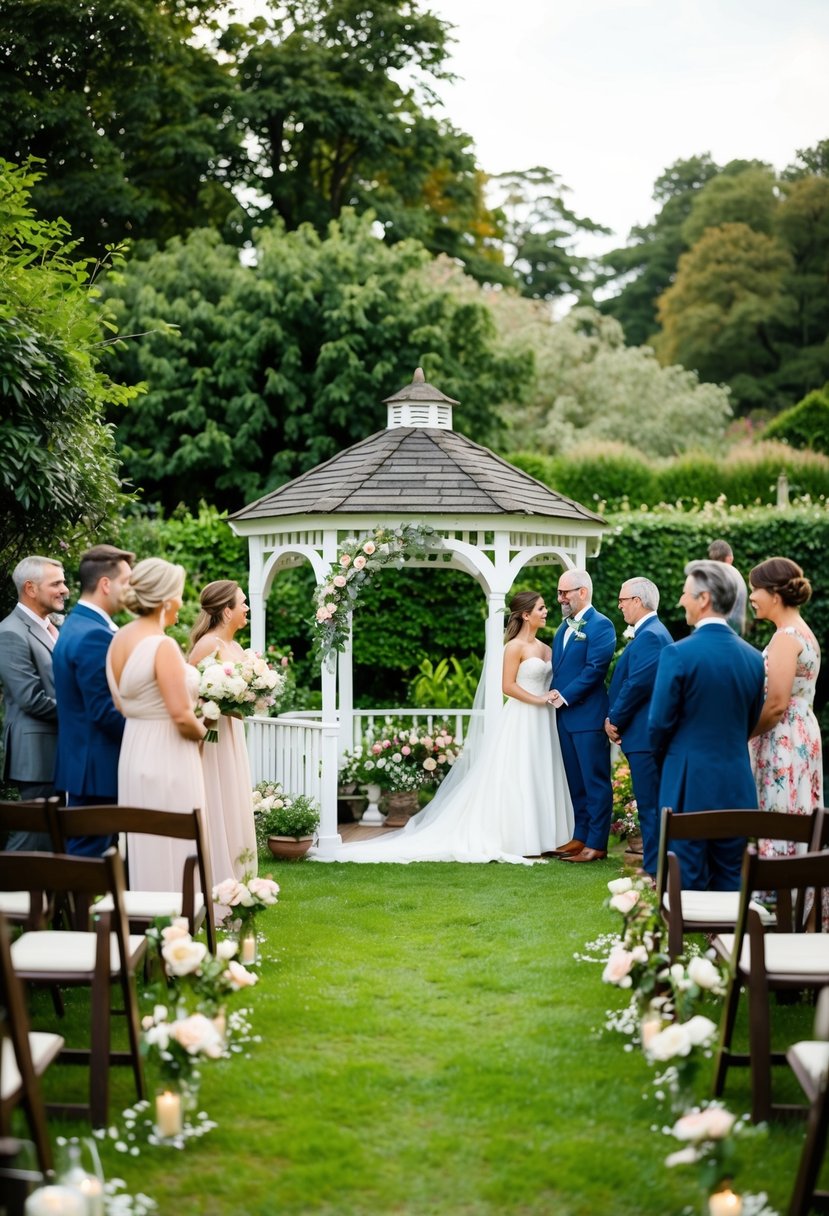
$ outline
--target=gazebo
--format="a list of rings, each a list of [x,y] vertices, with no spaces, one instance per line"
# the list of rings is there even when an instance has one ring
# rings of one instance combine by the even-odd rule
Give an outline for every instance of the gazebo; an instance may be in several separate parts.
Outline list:
[[[489,655],[501,652],[506,595],[525,567],[553,564],[565,568],[582,567],[599,552],[604,519],[555,491],[452,429],[452,407],[458,403],[427,382],[418,368],[411,383],[387,399],[387,427],[231,515],[229,523],[238,535],[248,537],[250,565],[249,594],[253,648],[265,649],[265,603],[274,578],[283,570],[310,561],[318,585],[326,582],[344,539],[370,535],[376,527],[397,528],[407,524],[427,523],[434,528],[441,547],[409,564],[462,570],[476,580],[487,600],[485,649]],[[341,842],[337,829],[337,776],[339,757],[352,740],[353,694],[351,639],[332,670],[322,666],[321,770],[319,854],[324,855]],[[502,705],[499,663],[488,663],[485,732],[492,729]]]

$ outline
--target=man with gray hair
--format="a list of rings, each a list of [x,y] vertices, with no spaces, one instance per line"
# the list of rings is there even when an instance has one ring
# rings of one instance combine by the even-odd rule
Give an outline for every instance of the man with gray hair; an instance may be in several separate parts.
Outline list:
[[[634,796],[636,801],[643,846],[642,868],[649,877],[655,878],[659,839],[659,772],[648,732],[648,714],[661,651],[672,642],[671,635],[658,617],[659,591],[652,581],[643,577],[634,577],[621,584],[618,601],[620,610],[632,637],[615,666],[609,689],[609,707],[605,730],[611,742],[620,745],[629,763]]]
[[[54,781],[57,717],[53,673],[52,652],[59,633],[49,615],[62,612],[68,591],[61,562],[46,557],[30,556],[19,562],[12,575],[18,594],[18,605],[0,624],[0,681],[3,685],[5,705],[3,778],[17,787],[23,801],[52,796],[55,792]],[[5,846],[7,850],[51,850],[51,841],[46,833],[12,832]]]
[[[733,564],[733,552],[728,542],[723,539],[715,539],[708,545],[708,558],[725,564],[734,580],[736,588],[736,597],[734,605],[727,618],[728,623],[734,631],[742,637],[745,633],[748,590],[745,580]]]
[[[649,715],[650,740],[661,766],[659,804],[678,812],[723,809],[756,809],[758,804],[756,787],[749,760],[747,741],[759,717],[764,697],[764,666],[761,654],[729,629],[727,618],[734,606],[737,585],[725,563],[703,559],[686,564],[684,589],[679,601],[694,632],[689,637],[665,647],[660,656]],[[744,839],[723,841],[674,841],[673,850],[679,858],[684,890],[739,890]]]

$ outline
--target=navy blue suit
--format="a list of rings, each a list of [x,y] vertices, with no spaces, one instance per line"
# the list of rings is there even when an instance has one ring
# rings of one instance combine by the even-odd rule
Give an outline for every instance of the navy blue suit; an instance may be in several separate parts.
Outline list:
[[[68,805],[116,803],[118,791],[118,762],[125,720],[114,705],[106,677],[106,656],[114,634],[100,613],[80,601],[67,617],[52,655],[58,720],[55,784],[57,789],[68,791]],[[102,854],[113,840],[107,837],[80,837],[69,840],[69,852],[96,855]]]
[[[641,623],[616,664],[609,688],[609,720],[617,729],[621,737],[621,746],[629,763],[643,841],[643,868],[649,875],[656,875],[659,838],[659,772],[648,732],[648,713],[661,651],[672,642],[671,635],[656,615]]]
[[[650,740],[661,764],[659,803],[677,812],[722,809],[757,809],[758,797],[746,742],[759,717],[764,699],[764,664],[760,653],[736,635],[722,619],[697,627],[690,637],[666,647],[660,656],[649,715]],[[728,841],[676,841],[673,846],[681,865],[684,889],[739,890],[743,839]]]
[[[574,809],[574,837],[590,849],[606,850],[612,813],[612,793],[610,781],[609,742],[604,727],[608,704],[605,680],[616,642],[615,630],[611,621],[591,606],[586,609],[579,626],[584,637],[573,636],[563,644],[568,627],[565,622],[556,632],[553,643],[553,676],[551,686],[560,692],[566,703],[555,711],[564,764]]]

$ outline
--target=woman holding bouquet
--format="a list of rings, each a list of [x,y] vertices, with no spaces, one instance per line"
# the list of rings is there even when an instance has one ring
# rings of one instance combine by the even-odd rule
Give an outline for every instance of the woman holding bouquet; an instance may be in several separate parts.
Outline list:
[[[217,723],[218,741],[205,743],[202,754],[206,797],[205,814],[213,875],[218,884],[227,878],[241,879],[257,873],[257,848],[252,805],[252,785],[243,723],[240,717],[222,715]],[[248,624],[248,606],[245,594],[239,584],[231,580],[217,580],[205,586],[200,597],[201,611],[191,633],[188,660],[194,667],[211,656],[221,663],[237,663],[247,657],[234,636]]]
[[[177,643],[164,632],[176,620],[181,606],[185,575],[184,568],[154,557],[136,563],[125,596],[125,607],[137,617],[117,632],[107,654],[107,676],[114,702],[126,719],[118,770],[118,795],[119,805],[167,811],[189,811],[195,806],[203,807],[205,799],[199,745],[207,729],[194,713],[198,684],[196,673],[187,666]],[[191,850],[191,842],[129,833],[127,839],[130,886],[135,890],[180,891],[184,861]]]

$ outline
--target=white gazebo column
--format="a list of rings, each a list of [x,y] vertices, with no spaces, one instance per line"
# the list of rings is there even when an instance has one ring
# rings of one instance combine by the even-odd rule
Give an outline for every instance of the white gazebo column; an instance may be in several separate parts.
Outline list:
[[[250,610],[251,648],[260,653],[264,653],[266,640],[264,591],[263,582],[263,551],[262,538],[255,536],[250,536],[248,541],[249,545],[249,570],[248,599]]]
[[[318,851],[320,856],[324,856],[342,843],[338,830],[337,813],[337,795],[339,760],[339,726],[336,713],[336,668],[332,671],[323,663],[321,671],[322,692],[321,763],[321,817],[318,840]]]
[[[486,626],[486,667],[485,712],[484,731],[486,737],[491,739],[503,706],[502,677],[502,663],[505,599],[505,592],[489,592],[487,599],[488,611]]]
[[[338,713],[340,729],[338,759],[347,749],[354,747],[353,674],[353,619],[349,614],[349,629],[345,647],[338,657]]]

